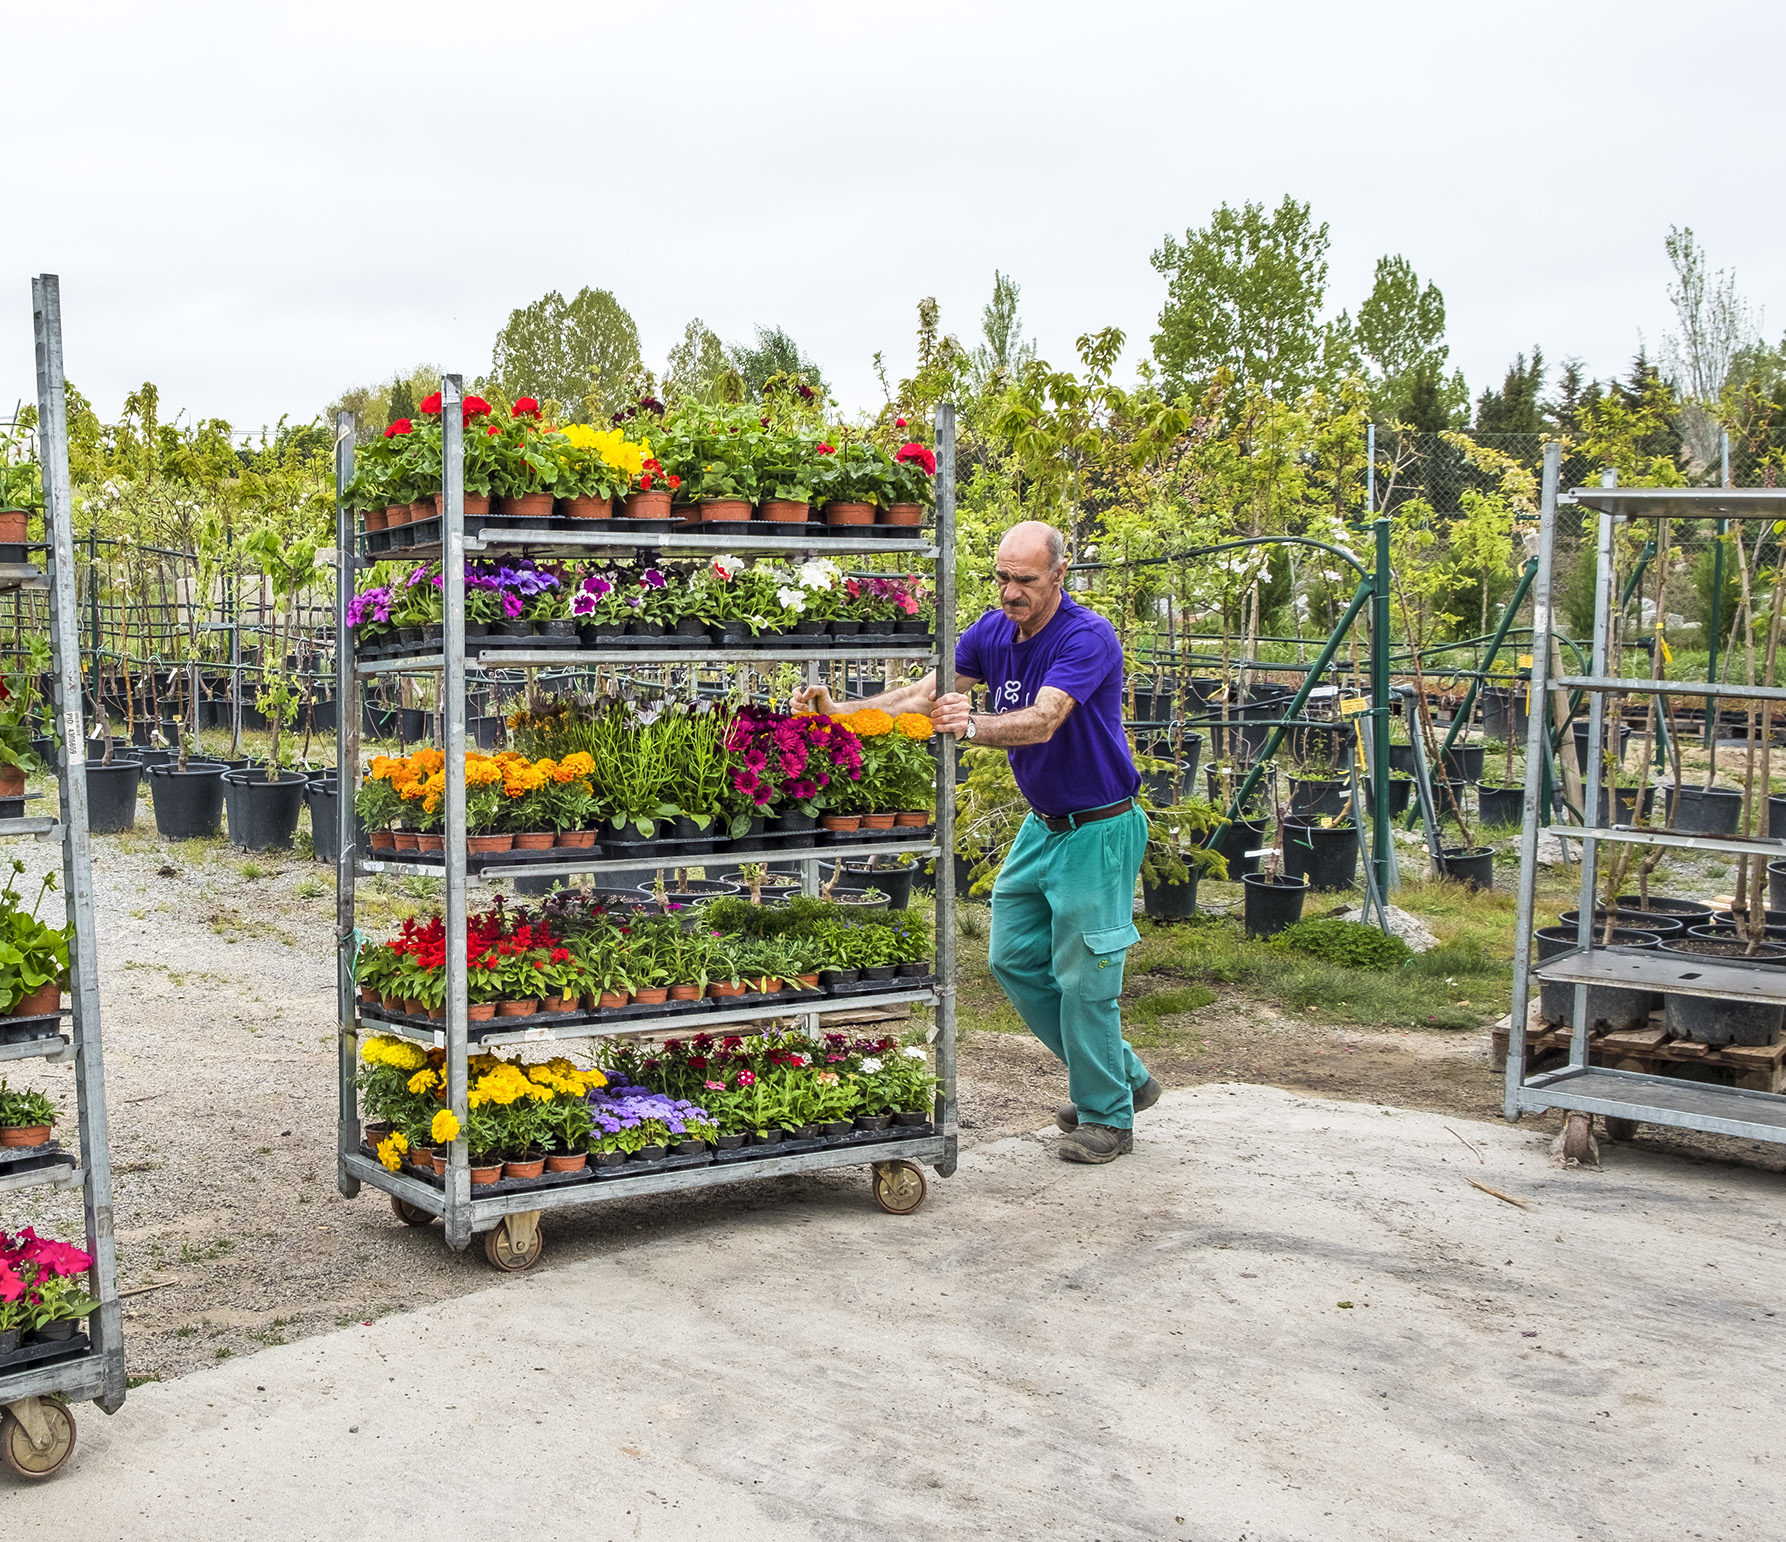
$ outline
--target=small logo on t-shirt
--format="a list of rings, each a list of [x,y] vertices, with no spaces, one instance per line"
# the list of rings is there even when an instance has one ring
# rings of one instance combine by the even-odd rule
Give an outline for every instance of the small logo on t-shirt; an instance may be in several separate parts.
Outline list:
[[[1020,681],[1008,680],[996,694],[994,706],[995,711],[1004,711],[1011,710],[1023,705],[1022,698],[1023,687]]]

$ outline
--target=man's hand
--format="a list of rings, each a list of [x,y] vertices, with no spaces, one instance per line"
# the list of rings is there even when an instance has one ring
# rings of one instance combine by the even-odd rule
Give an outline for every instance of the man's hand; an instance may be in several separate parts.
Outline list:
[[[947,693],[936,697],[930,713],[933,725],[938,732],[960,735],[966,731],[970,714],[970,704],[967,695],[959,693]]]
[[[833,716],[838,708],[827,687],[821,684],[797,688],[792,694],[792,707],[796,713],[813,713]]]

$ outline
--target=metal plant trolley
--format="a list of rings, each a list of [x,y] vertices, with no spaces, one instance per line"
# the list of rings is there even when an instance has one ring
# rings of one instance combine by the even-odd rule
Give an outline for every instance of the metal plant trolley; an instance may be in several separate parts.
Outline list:
[[[1581,691],[1589,700],[1588,752],[1582,811],[1601,810],[1607,697],[1631,694],[1771,702],[1786,701],[1786,689],[1686,681],[1618,677],[1608,665],[1614,622],[1614,528],[1622,520],[1776,520],[1786,518],[1786,491],[1755,489],[1576,488],[1576,505],[1599,512],[1591,674],[1551,676],[1552,570],[1560,447],[1552,442],[1544,452],[1538,577],[1534,588],[1533,657],[1512,1004],[1505,1081],[1505,1117],[1552,1108],[1568,1111],[1565,1123],[1565,1152],[1584,1155],[1592,1115],[1633,1124],[1652,1123],[1786,1144],[1786,1095],[1589,1065],[1586,990],[1591,985],[1642,987],[1653,992],[1775,1004],[1786,1003],[1786,970],[1746,968],[1695,957],[1596,944],[1593,933],[1599,845],[1608,841],[1768,858],[1786,857],[1786,840],[1762,837],[1716,838],[1616,825],[1538,824],[1542,746],[1549,713],[1540,708],[1547,691]],[[1570,952],[1534,966],[1531,956],[1536,884],[1536,845],[1540,832],[1581,843],[1578,945]],[[1566,1067],[1525,1075],[1526,1010],[1532,978],[1575,986],[1570,1060]]]
[[[58,1008],[53,1019],[0,1018],[0,1068],[35,1059],[73,1066],[78,1116],[77,1152],[54,1147],[0,1167],[0,1194],[40,1187],[81,1190],[84,1202],[85,1245],[94,1262],[88,1288],[100,1307],[88,1318],[88,1331],[64,1342],[31,1345],[0,1359],[0,1460],[22,1478],[47,1479],[66,1465],[78,1438],[69,1402],[93,1401],[110,1414],[123,1404],[126,1386],[117,1286],[84,755],[85,746],[58,279],[46,274],[32,281],[39,419],[38,440],[46,509],[47,572],[30,562],[0,566],[0,591],[48,590],[50,634],[54,658],[53,703],[60,727],[59,814],[0,818],[0,833],[60,844],[66,913],[72,925],[70,1009]]]
[[[337,676],[341,833],[337,872],[339,1055],[338,1187],[351,1199],[365,1182],[388,1193],[397,1217],[414,1226],[442,1218],[448,1246],[461,1251],[481,1232],[488,1261],[507,1272],[528,1269],[542,1256],[541,1216],[544,1210],[847,1166],[871,1166],[876,1200],[892,1214],[913,1211],[926,1195],[920,1162],[949,1177],[957,1161],[954,871],[945,854],[953,849],[954,740],[942,735],[935,828],[901,837],[797,850],[743,839],[716,856],[655,859],[642,853],[593,860],[567,847],[561,861],[503,864],[498,857],[468,876],[464,788],[468,663],[489,669],[679,664],[706,667],[804,661],[813,680],[821,661],[879,664],[888,659],[935,662],[942,691],[954,688],[954,408],[946,402],[936,410],[935,540],[920,527],[909,536],[815,535],[799,525],[788,535],[628,529],[625,519],[464,534],[462,376],[442,380],[443,465],[439,544],[404,547],[391,556],[445,559],[443,640],[405,657],[358,661],[345,614],[361,558],[353,515],[342,498],[353,475],[353,419],[345,412],[337,417]],[[363,1148],[355,1084],[360,1033],[392,1033],[445,1050],[448,1103],[463,1127],[468,1107],[467,892],[470,882],[621,872],[656,865],[799,861],[806,893],[816,893],[821,863],[879,853],[935,857],[936,980],[791,1009],[757,1005],[615,1022],[517,1027],[482,1033],[478,1051],[561,1040],[672,1033],[683,1037],[773,1017],[802,1017],[815,1030],[819,1012],[924,1004],[935,1008],[938,1093],[929,1131],[902,1139],[861,1140],[780,1156],[490,1194],[473,1192],[463,1134],[450,1148],[443,1188],[386,1168]],[[932,642],[859,647],[842,638],[828,646],[677,649],[507,648],[467,653],[464,607],[466,555],[523,551],[535,557],[720,553],[850,557],[884,554],[935,560],[936,622]],[[363,682],[392,671],[435,675],[446,781],[444,864],[382,860],[361,851],[351,803],[359,777]],[[356,881],[377,872],[443,878],[448,982],[443,1021],[432,1029],[382,1020],[358,1004],[354,980]]]

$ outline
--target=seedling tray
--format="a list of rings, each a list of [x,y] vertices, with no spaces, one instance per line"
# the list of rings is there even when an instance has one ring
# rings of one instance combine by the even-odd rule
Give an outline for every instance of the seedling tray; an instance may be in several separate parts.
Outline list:
[[[38,1014],[0,1018],[0,1044],[16,1043],[57,1036],[60,1032],[62,1012],[46,1014]]]
[[[589,1170],[597,1183],[713,1165],[714,1155],[712,1149],[684,1156],[672,1153],[659,1160],[644,1162],[631,1160],[614,1167],[593,1167]]]
[[[12,1351],[0,1354],[0,1375],[85,1354],[90,1350],[90,1341],[86,1332],[76,1331],[69,1339],[22,1344]]]
[[[36,1147],[0,1147],[0,1176],[9,1176],[17,1173],[62,1165],[72,1168],[76,1164],[73,1154],[64,1150],[59,1141],[52,1140]]]

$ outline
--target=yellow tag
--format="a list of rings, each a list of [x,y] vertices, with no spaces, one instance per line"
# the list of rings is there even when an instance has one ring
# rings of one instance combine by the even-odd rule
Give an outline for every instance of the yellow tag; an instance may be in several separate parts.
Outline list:
[[[1533,656],[1529,654],[1523,654],[1518,656],[1517,667],[1524,668],[1532,667],[1533,663]]]
[[[1340,705],[1340,710],[1342,717],[1351,717],[1364,714],[1370,710],[1370,702],[1368,697],[1357,697],[1343,700]]]
[[[1671,651],[1666,642],[1663,623],[1657,622],[1656,627],[1657,643],[1661,650],[1663,658],[1666,663],[1672,664],[1673,660]]]

